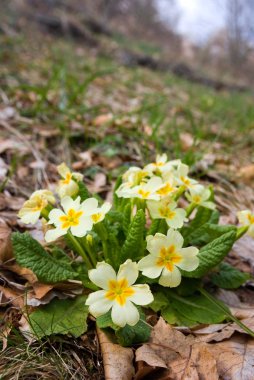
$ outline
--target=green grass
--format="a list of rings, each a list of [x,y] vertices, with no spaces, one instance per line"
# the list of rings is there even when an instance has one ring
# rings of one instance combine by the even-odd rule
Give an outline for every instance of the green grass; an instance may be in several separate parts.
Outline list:
[[[217,92],[205,87],[187,82],[169,74],[161,74],[140,68],[128,68],[119,66],[109,58],[99,56],[91,57],[89,51],[79,48],[70,41],[41,39],[39,44],[28,44],[25,36],[14,39],[5,37],[1,44],[2,72],[3,90],[14,105],[17,106],[17,93],[21,93],[23,98],[19,109],[20,115],[60,130],[71,146],[78,144],[83,150],[89,147],[111,146],[112,152],[125,154],[126,141],[137,143],[142,159],[147,160],[156,152],[166,151],[173,157],[179,156],[191,165],[205,153],[212,151],[214,142],[221,144],[221,153],[234,154],[236,148],[243,149],[253,142],[254,109],[252,96],[248,94]],[[114,117],[113,122],[92,130],[91,124],[96,116],[111,112]],[[180,137],[183,132],[189,132],[194,138],[194,145],[187,152],[183,152]],[[70,125],[77,122],[84,126],[82,131],[72,132]],[[122,118],[129,119],[121,122]],[[23,124],[19,128],[26,128]]]

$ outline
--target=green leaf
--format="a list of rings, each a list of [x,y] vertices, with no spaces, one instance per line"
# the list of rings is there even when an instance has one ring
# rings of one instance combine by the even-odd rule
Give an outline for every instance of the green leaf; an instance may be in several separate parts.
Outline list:
[[[177,293],[181,296],[189,296],[194,294],[198,289],[200,287],[201,281],[200,279],[190,278],[185,278],[183,277],[181,282],[179,286],[176,289]]]
[[[88,315],[88,308],[85,304],[87,296],[80,296],[73,299],[60,300],[55,298],[48,304],[37,309],[29,315],[29,322],[31,327],[38,338],[40,338],[54,334],[70,334],[77,338],[87,330],[86,320]]]
[[[87,199],[91,196],[86,186],[82,181],[78,181],[77,183],[79,188],[79,195],[81,199],[81,202],[85,201]]]
[[[108,327],[113,329],[114,330],[120,329],[119,328],[119,326],[115,325],[112,320],[111,315],[111,310],[107,312],[107,313],[96,318],[96,323],[99,328],[108,328]]]
[[[165,293],[159,292],[155,292],[154,294],[153,292],[154,300],[154,301],[146,307],[152,308],[151,309],[156,312],[160,311],[166,307],[167,307],[169,303],[168,298],[163,294]]]
[[[193,325],[197,323],[204,323],[206,324],[219,323],[225,320],[226,316],[226,313],[204,296],[202,294],[189,296],[190,297],[182,297],[175,294],[169,290],[168,295],[170,301],[170,305],[173,309],[175,311],[177,319],[189,325]],[[217,302],[222,304],[224,308],[226,306],[220,301],[216,300]]]
[[[217,210],[213,210],[200,206],[197,208],[197,212],[193,220],[192,219],[188,225],[189,226],[186,226],[182,227],[180,231],[184,238],[185,240],[188,235],[189,235],[194,232],[200,227],[206,223],[218,224],[219,218],[219,213]]]
[[[209,243],[200,249],[198,255],[199,261],[199,265],[197,269],[191,272],[181,271],[185,277],[198,278],[202,277],[209,272],[212,268],[216,266],[221,262],[231,249],[235,241],[236,231],[232,230],[223,235]]]
[[[249,273],[244,273],[233,267],[227,263],[224,262],[220,264],[218,273],[212,273],[210,277],[211,277],[212,282],[217,286],[224,289],[236,289],[246,282],[251,277]]]
[[[143,313],[141,313],[141,317],[139,321],[135,326],[131,326],[127,325],[125,327],[121,328],[116,331],[116,336],[120,345],[127,347],[127,346],[131,346],[134,344],[143,343],[148,341],[150,337],[151,332],[151,328],[146,322]]]
[[[151,235],[153,236],[159,231],[161,219],[154,219],[151,224],[147,232],[147,236]]]
[[[188,325],[192,323],[192,320],[191,323],[180,323],[183,321],[181,321],[177,318],[177,314],[175,310],[173,309],[171,305],[169,305],[161,311],[161,315],[165,320],[167,322],[170,324],[175,324],[179,325],[183,324]]]
[[[206,223],[201,226],[188,235],[185,240],[185,246],[191,245],[200,246],[201,246],[208,243],[226,233],[230,231],[235,231],[237,230],[236,226],[232,225],[220,225],[208,223]]]
[[[145,225],[146,221],[144,212],[143,210],[139,210],[136,215],[135,215],[129,228],[129,231],[121,252],[121,261],[123,262],[129,259],[136,261],[142,257],[143,257],[144,245],[144,239]]]
[[[16,232],[12,234],[12,243],[14,251],[14,254],[19,265],[23,267],[31,269],[36,275],[40,281],[47,283],[54,283],[67,280],[76,278],[77,274],[72,270],[71,266],[61,261],[59,261],[46,252],[42,246],[34,239],[27,233],[22,233]]]
[[[124,207],[123,214],[123,229],[126,237],[128,234],[129,229],[131,222],[131,214],[132,210],[131,203],[129,203]]]
[[[117,210],[120,205],[121,199],[122,198],[120,198],[116,195],[116,191],[122,183],[122,176],[119,176],[116,181],[115,184],[113,191],[113,205]]]

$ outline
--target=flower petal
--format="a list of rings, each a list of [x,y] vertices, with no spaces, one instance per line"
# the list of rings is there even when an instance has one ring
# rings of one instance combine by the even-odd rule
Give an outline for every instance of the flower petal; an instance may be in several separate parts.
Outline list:
[[[173,218],[171,219],[166,219],[166,221],[169,227],[174,228],[174,229],[181,228],[183,225],[186,214],[186,212],[185,210],[180,208],[176,208],[174,211],[175,214]]]
[[[112,306],[114,302],[110,300],[105,297],[105,291],[99,291],[89,295],[86,304],[89,305],[89,311],[94,317],[98,317],[108,312]],[[100,293],[103,292],[104,294]]]
[[[111,312],[112,321],[117,325],[121,327],[123,327],[127,324],[131,325],[129,326],[134,326],[139,321],[140,317],[139,313],[136,307],[129,301],[127,301],[124,306],[120,306],[119,304],[115,303],[112,308],[112,314]]]
[[[172,244],[177,248],[181,248],[183,245],[184,240],[182,236],[179,232],[174,230],[170,228],[167,233],[167,244],[168,246]]]
[[[148,285],[146,284],[142,285],[136,285],[132,286],[132,288],[135,292],[130,298],[129,296],[129,301],[133,302],[138,305],[147,305],[153,302],[154,298]]]
[[[89,278],[94,284],[103,289],[107,290],[109,286],[108,283],[111,280],[116,280],[116,274],[112,266],[104,262],[98,262],[96,268],[96,269],[89,270],[88,274]]]
[[[70,169],[68,167],[65,163],[61,163],[61,164],[57,166],[57,170],[61,177],[64,178],[65,178],[68,173],[70,173]]]
[[[87,217],[87,215],[91,215],[95,212],[93,211],[98,208],[98,200],[95,198],[93,198],[91,197],[82,202],[81,207],[81,208],[84,212]]]
[[[48,216],[49,217],[49,221],[48,224],[55,224],[53,225],[58,226],[62,225],[62,222],[58,219],[60,219],[60,217],[65,215],[63,211],[59,209],[55,208],[56,209],[51,210]]]
[[[169,271],[165,268],[163,269],[162,274],[159,280],[159,284],[165,287],[176,287],[180,284],[181,280],[181,274],[178,268],[175,266],[172,272]]]
[[[40,211],[35,211],[37,212],[31,211],[27,211],[26,213],[24,209],[24,213],[20,212],[19,216],[21,220],[24,224],[35,224],[39,219],[40,215]]]
[[[79,223],[77,226],[73,226],[71,227],[71,231],[74,236],[81,237],[85,236],[87,233],[87,232],[91,230],[93,226],[93,223],[90,217],[84,216],[82,216],[79,221]]]
[[[158,255],[161,249],[167,245],[167,236],[164,235],[160,233],[156,233],[155,236],[153,236],[149,235],[147,238],[147,249],[151,254]]]
[[[119,280],[123,278],[127,279],[129,285],[131,285],[135,282],[138,277],[138,266],[136,262],[132,262],[129,258],[124,264],[120,265],[120,267],[117,276],[117,280]]]
[[[72,209],[76,210],[79,209],[80,203],[80,197],[77,197],[76,200],[74,200],[69,196],[65,196],[61,201],[61,205],[63,208],[65,213],[68,213],[68,210]]]
[[[151,254],[150,254],[146,256],[139,261],[138,266],[139,270],[142,271],[142,274],[147,277],[151,278],[155,278],[159,277],[163,268],[162,266],[157,266],[156,264],[158,257]]]
[[[177,266],[178,267],[182,269],[187,271],[191,271],[195,270],[198,266],[199,264],[199,260],[197,256],[197,255],[199,251],[197,248],[193,247],[186,247],[188,248],[183,248],[179,250],[180,255],[182,255],[182,261],[176,264]]]
[[[45,236],[45,240],[46,242],[50,242],[54,241],[60,237],[61,236],[65,235],[67,233],[67,229],[55,228],[56,229],[51,229],[46,232]]]

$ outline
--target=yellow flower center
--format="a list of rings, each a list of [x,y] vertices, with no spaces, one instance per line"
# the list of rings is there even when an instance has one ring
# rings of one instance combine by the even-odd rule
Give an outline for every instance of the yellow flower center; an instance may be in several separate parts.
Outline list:
[[[36,212],[39,211],[40,211],[47,206],[48,202],[47,200],[39,197],[35,199],[34,207],[32,207],[32,211]]]
[[[106,298],[112,301],[116,301],[118,302],[120,306],[124,306],[128,298],[134,294],[135,292],[133,288],[128,285],[128,280],[124,278],[120,280],[110,280],[109,283],[109,289],[106,294]]]
[[[60,181],[62,182],[60,183],[67,185],[69,184],[72,178],[72,176],[71,172],[68,172],[66,175],[65,179]]]
[[[146,198],[150,195],[151,192],[150,191],[146,191],[142,189],[139,189],[138,192],[138,194],[140,194],[144,200]]]
[[[165,266],[168,271],[172,272],[174,268],[174,265],[182,261],[182,256],[178,253],[176,252],[174,244],[170,246],[166,248],[166,247],[161,248],[160,252],[159,257],[156,263],[159,266]]]
[[[180,175],[180,180],[187,186],[191,185],[190,184],[190,181],[187,177],[181,176]]]
[[[202,199],[201,196],[197,195],[194,195],[192,199],[194,203],[198,203],[197,204],[201,202]]]
[[[79,225],[79,220],[81,216],[83,213],[83,211],[75,211],[74,209],[70,209],[67,214],[60,217],[59,219],[62,223],[62,224],[61,228],[64,229],[68,228],[72,226],[76,226]]]
[[[173,219],[176,214],[174,211],[170,210],[170,208],[166,206],[159,208],[159,212],[161,216],[167,219]]]
[[[171,185],[172,184],[168,183],[160,189],[156,191],[156,193],[163,196],[169,194],[167,193],[171,193],[174,189]]]
[[[159,167],[163,166],[164,164],[165,163],[160,161],[158,162],[153,163],[154,166]]]
[[[143,178],[145,178],[148,174],[149,173],[145,171],[142,171],[138,172],[135,176],[134,182],[133,180],[134,185],[138,185],[142,182]]]
[[[250,224],[254,224],[254,215],[248,214],[248,219],[250,223]]]
[[[102,216],[102,213],[95,213],[97,214],[93,214],[91,217],[94,223],[95,223],[99,222]]]

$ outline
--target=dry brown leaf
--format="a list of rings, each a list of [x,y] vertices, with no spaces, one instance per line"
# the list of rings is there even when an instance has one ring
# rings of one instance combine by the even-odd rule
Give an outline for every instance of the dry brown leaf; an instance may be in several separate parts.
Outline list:
[[[210,345],[210,349],[216,358],[218,371],[221,379],[226,380],[254,380],[254,339],[250,338],[246,336],[236,336],[227,341],[221,342],[214,345]]]
[[[190,335],[186,337],[186,336],[169,325],[161,318],[160,319],[154,328],[151,335],[150,341],[137,350],[136,355],[136,360],[144,362],[153,368],[167,368],[167,373],[164,372],[163,379],[186,380],[193,380],[206,379],[206,374],[209,373],[209,380],[218,380],[218,375],[216,367],[216,362],[213,356],[209,351],[209,346]]]
[[[42,283],[37,282],[33,284],[33,288],[36,298],[39,299],[43,298],[52,288],[53,290],[53,285],[42,284]]]
[[[89,186],[88,184],[88,189],[93,193],[99,193],[105,190],[106,182],[106,176],[105,174],[100,172],[101,173],[96,173],[94,180]]]
[[[106,334],[101,329],[97,328],[97,332],[101,348],[103,360],[105,375],[105,380],[130,380],[134,377],[133,356],[134,358],[133,352],[131,348],[122,347],[117,344],[112,343]]]
[[[245,235],[239,240],[234,244],[232,251],[230,254],[233,254],[238,257],[242,260],[247,261],[250,265],[253,272],[254,270],[254,253],[253,255],[254,249],[254,239],[249,236]]]
[[[251,184],[253,182],[254,178],[254,164],[250,164],[250,165],[245,166],[240,169],[240,174],[239,172],[240,177],[243,182],[248,184],[249,183]]]
[[[189,133],[185,132],[181,133],[180,134],[180,141],[181,147],[183,151],[187,151],[188,150],[193,146],[194,142],[193,136]]]
[[[10,288],[2,286],[0,286],[0,305],[2,306],[6,306],[12,304],[12,305],[21,309],[24,307],[24,299],[22,292],[17,290],[14,290]]]
[[[105,124],[109,122],[113,119],[113,115],[110,113],[106,114],[103,114],[98,116],[93,120],[93,124],[96,126],[100,126]]]
[[[7,224],[3,222],[1,223],[0,224],[0,263],[4,263],[5,262],[13,257],[12,253],[11,238],[10,240],[11,234],[11,230],[7,225]]]

